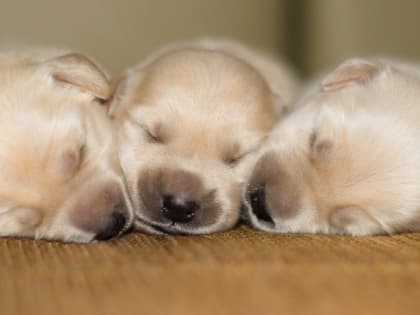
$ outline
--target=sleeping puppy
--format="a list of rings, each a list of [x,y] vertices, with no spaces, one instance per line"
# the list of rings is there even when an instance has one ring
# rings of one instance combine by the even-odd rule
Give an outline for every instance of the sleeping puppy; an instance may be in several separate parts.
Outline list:
[[[106,109],[98,102],[107,100],[111,93],[111,88],[105,74],[91,61],[82,55],[49,51],[34,51],[32,55],[7,52],[0,53],[0,118],[2,129],[0,136],[0,236],[27,237],[82,242],[110,238],[119,234],[127,228],[132,220],[132,212],[125,189],[117,154],[113,125],[107,116]]]
[[[250,222],[255,228],[270,232],[336,233],[354,235],[389,234],[402,231],[420,231],[420,66],[381,59],[352,59],[345,62],[326,77],[304,97],[299,108],[276,127],[265,144],[247,163],[253,164],[243,198]]]
[[[136,213],[135,225],[138,229],[154,233],[183,234],[195,234],[216,232],[231,228],[238,220],[240,212],[240,195],[241,179],[236,172],[236,165],[240,159],[255,149],[266,134],[286,109],[296,91],[296,81],[289,69],[271,58],[262,55],[233,42],[220,40],[202,40],[197,42],[170,45],[127,72],[119,82],[110,110],[119,125],[119,142],[120,158]]]

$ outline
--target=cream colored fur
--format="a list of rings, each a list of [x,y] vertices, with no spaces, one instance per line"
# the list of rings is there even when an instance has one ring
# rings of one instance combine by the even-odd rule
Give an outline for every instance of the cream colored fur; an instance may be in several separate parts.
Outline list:
[[[197,41],[172,44],[153,54],[137,66],[131,69],[120,79],[110,110],[111,115],[115,116],[119,125],[120,157],[137,217],[136,224],[137,228],[151,232],[163,231],[188,234],[209,233],[228,229],[235,225],[239,218],[241,177],[236,170],[237,160],[254,150],[274,124],[288,109],[297,91],[297,80],[289,68],[272,58],[231,41],[206,39]],[[165,186],[167,181],[182,182],[186,191],[178,193],[187,196],[190,190],[208,200],[212,196],[213,205],[205,209],[206,223],[195,220],[189,223],[180,224],[159,218],[161,209],[149,210],[142,195],[146,193],[139,188],[146,180],[145,172],[159,173],[161,183],[155,186]],[[190,188],[181,177],[186,173],[196,185],[192,183]],[[159,194],[172,193],[148,187],[154,193],[159,200]],[[152,135],[153,141],[147,141],[147,134]]]
[[[354,235],[389,234],[402,231],[420,231],[420,69],[418,65],[382,59],[353,59],[347,61],[317,84],[302,100],[298,110],[279,123],[266,142],[244,167],[248,169],[248,184],[245,188],[243,197],[251,224],[256,228],[270,232],[339,233]],[[272,220],[258,219],[255,210],[251,210],[250,197],[257,185],[264,186],[266,211]],[[259,161],[263,161],[265,155],[274,176],[266,175],[264,179],[255,171]],[[257,170],[264,171],[264,167],[260,165]],[[270,207],[275,202],[278,208]],[[290,206],[295,208],[290,213]]]
[[[25,53],[10,51],[0,53],[0,122],[1,126],[0,139],[0,236],[16,236],[84,242],[92,240],[99,229],[104,226],[112,208],[118,201],[127,206],[127,228],[130,223],[132,215],[117,156],[113,125],[106,115],[106,109],[95,98],[108,99],[111,91],[107,77],[89,60],[83,56],[62,51],[48,50],[38,50]]]

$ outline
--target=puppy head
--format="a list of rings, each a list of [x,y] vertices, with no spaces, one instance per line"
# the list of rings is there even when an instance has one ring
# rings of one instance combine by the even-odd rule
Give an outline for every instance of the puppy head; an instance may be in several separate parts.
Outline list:
[[[106,115],[106,109],[101,106],[98,100],[105,100],[110,97],[111,88],[106,77],[98,67],[85,57],[77,54],[70,54],[48,58],[38,58],[9,54],[0,56],[0,117],[2,128],[0,135],[0,165],[2,172],[0,183],[0,236],[18,236],[86,242],[95,239],[105,239],[116,235],[128,226],[132,216],[125,192],[116,149],[116,141],[113,131],[113,127]]]
[[[394,232],[408,227],[419,204],[418,181],[418,149],[413,132],[419,113],[412,110],[420,105],[420,81],[416,77],[381,63],[362,60],[350,60],[342,65],[327,77],[315,93],[304,100],[302,107],[279,124],[250,163],[248,185],[244,188],[243,199],[247,215],[252,225],[256,228],[271,232],[338,233],[361,235]]]
[[[233,226],[239,218],[240,198],[240,179],[235,166],[241,158],[254,149],[274,123],[277,99],[271,92],[263,78],[248,64],[231,56],[216,51],[186,48],[165,53],[141,68],[130,71],[119,86],[111,110],[119,124],[120,136],[120,157],[137,214],[137,223],[139,227],[152,232],[177,233],[208,233],[227,229]]]

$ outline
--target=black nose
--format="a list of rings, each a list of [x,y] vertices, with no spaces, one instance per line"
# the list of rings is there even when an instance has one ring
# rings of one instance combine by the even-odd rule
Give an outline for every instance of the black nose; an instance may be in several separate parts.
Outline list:
[[[191,221],[195,217],[196,213],[199,208],[199,204],[193,200],[188,200],[182,197],[171,195],[162,195],[162,202],[161,211],[164,217],[165,217],[173,222],[180,223],[186,223]]]
[[[258,220],[267,222],[271,223],[275,223],[274,222],[267,210],[266,199],[265,189],[264,186],[259,186],[254,188],[253,188],[248,191],[248,200],[250,204],[251,208],[252,211],[257,218]]]
[[[125,226],[127,220],[125,215],[123,213],[116,211],[114,211],[109,217],[105,226],[95,237],[95,240],[107,240],[112,238],[118,235]]]

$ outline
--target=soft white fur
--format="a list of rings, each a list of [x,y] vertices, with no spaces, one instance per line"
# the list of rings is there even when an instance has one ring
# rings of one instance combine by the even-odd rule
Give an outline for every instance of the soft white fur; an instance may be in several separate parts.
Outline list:
[[[300,193],[300,208],[293,218],[280,219],[275,209],[269,209],[275,224],[259,221],[250,209],[245,186],[243,197],[251,224],[258,229],[273,232],[341,233],[353,235],[366,235],[420,230],[420,69],[418,65],[383,59],[353,59],[346,62],[311,88],[301,101],[297,111],[279,123],[259,152],[248,160],[248,164],[243,167],[251,177],[254,164],[267,153],[274,153],[279,161],[294,180],[296,187]],[[315,146],[323,142],[332,144],[331,148],[317,157],[310,144],[310,138],[316,132]],[[366,73],[374,67],[373,73]]]
[[[56,65],[48,61],[67,53],[60,50],[38,50],[23,52],[7,51],[0,53],[0,119],[2,128],[0,134],[0,236],[14,236],[84,242],[92,240],[95,235],[94,231],[85,231],[70,223],[69,215],[79,206],[82,199],[88,201],[87,191],[95,192],[97,185],[104,188],[111,183],[119,186],[128,203],[128,197],[117,157],[115,137],[112,124],[106,115],[106,108],[94,100],[94,95],[71,85],[58,83],[53,74]],[[74,169],[66,170],[67,162],[62,160],[60,155],[73,150],[77,152],[83,147],[83,156]],[[68,71],[75,71],[70,75],[97,75],[89,73],[90,69],[71,64]],[[127,207],[131,210],[128,215],[127,228],[130,223],[132,216],[131,206]]]
[[[298,88],[296,76],[288,66],[271,57],[229,40],[202,39],[195,41],[170,44],[147,58],[125,74],[123,87],[119,87],[115,96],[117,100],[111,105],[110,114],[116,116],[119,124],[120,144],[120,157],[138,219],[136,223],[137,228],[151,232],[157,232],[148,225],[150,219],[144,216],[144,207],[138,189],[139,176],[144,169],[168,167],[190,172],[198,175],[207,191],[214,191],[221,209],[214,209],[216,222],[210,226],[180,227],[181,232],[192,234],[209,233],[228,229],[236,224],[240,212],[239,193],[243,178],[234,166],[228,166],[215,156],[220,152],[203,153],[210,147],[215,147],[227,139],[238,142],[244,150],[254,150],[266,133],[248,129],[249,117],[265,119],[257,109],[259,104],[248,104],[247,95],[239,95],[234,101],[217,98],[218,92],[212,93],[223,88],[222,84],[225,71],[223,67],[211,69],[212,74],[219,73],[221,81],[209,80],[208,84],[201,84],[199,89],[179,89],[163,83],[156,96],[158,100],[152,104],[132,104],[131,100],[136,93],[141,93],[141,89],[135,88],[143,78],[143,73],[149,71],[148,66],[163,55],[190,49],[222,53],[239,59],[250,65],[268,84],[271,91],[278,99],[275,110],[279,118],[292,102]],[[150,145],[144,138],[144,133],[138,124],[152,125],[160,120],[170,127],[185,127],[183,131],[178,131],[175,135],[185,146],[177,151],[165,145]],[[184,57],[180,54],[179,79],[197,76],[195,82],[205,79],[199,74],[190,72],[187,62],[181,61]],[[239,126],[232,132],[225,134],[221,133],[219,137],[215,135],[219,126]],[[127,115],[119,117],[121,112],[128,112],[132,120],[127,120]],[[198,144],[185,149],[190,140]],[[198,134],[204,134],[201,139],[194,137]],[[253,90],[253,85],[244,89]],[[203,69],[209,66],[203,63]],[[168,117],[174,117],[170,123]]]

